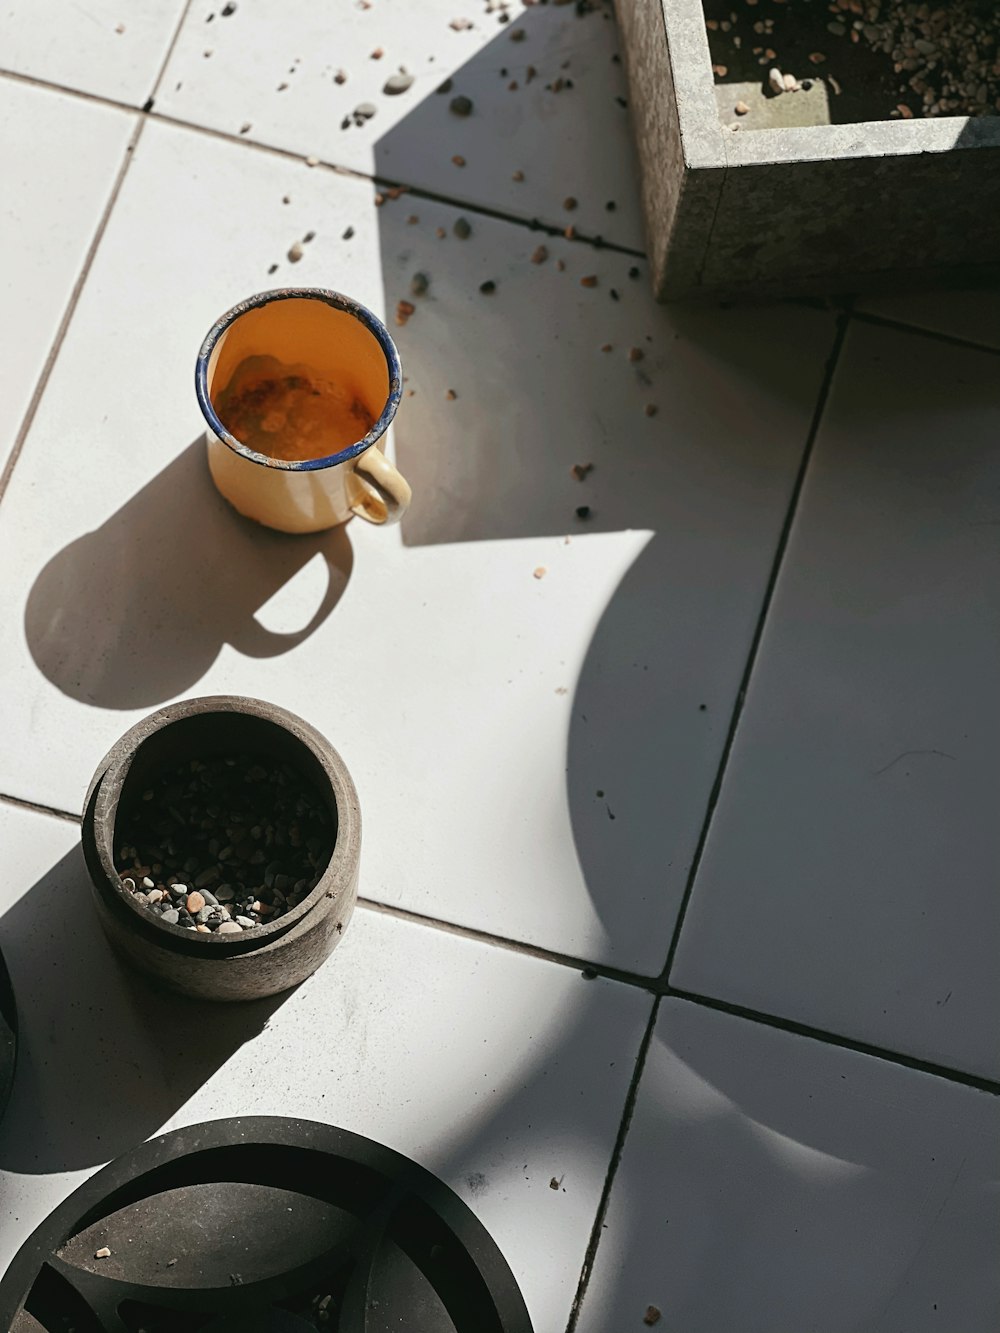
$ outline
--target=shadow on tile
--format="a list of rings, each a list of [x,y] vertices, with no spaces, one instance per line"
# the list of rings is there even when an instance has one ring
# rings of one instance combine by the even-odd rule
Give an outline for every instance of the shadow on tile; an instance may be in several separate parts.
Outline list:
[[[64,856],[0,918],[0,934],[15,993],[19,1022],[19,1052],[11,1101],[0,1132],[0,1167],[30,1176],[86,1168],[105,1162],[154,1134],[243,1044],[258,1035],[287,995],[244,1004],[207,1006],[150,987],[142,978],[120,967],[106,942],[90,902],[90,886],[79,846]]]
[[[65,546],[40,572],[31,590],[25,611],[25,633],[33,658],[44,675],[69,697],[104,708],[131,709],[156,705],[186,692],[204,676],[226,643],[249,657],[269,658],[292,650],[323,623],[343,594],[351,574],[354,555],[345,529],[294,537],[265,529],[241,517],[217,494],[209,475],[201,436],[99,528]],[[301,630],[280,634],[265,627],[255,613],[318,554],[327,564],[327,588],[318,606]]]
[[[412,396],[404,397],[395,428],[396,456],[415,493],[402,530],[406,546],[564,537],[582,545],[598,533],[646,532],[650,535],[597,622],[576,688],[568,748],[569,805],[582,872],[611,942],[606,960],[650,976],[663,968],[676,911],[707,804],[835,332],[832,313],[790,306],[765,309],[667,309],[654,304],[633,259],[473,214],[472,235],[461,241],[450,231],[458,211],[403,197],[379,209],[383,270],[390,309],[415,269],[427,271],[430,287],[403,328],[394,329]],[[541,238],[547,246],[546,263],[532,264],[531,253]],[[481,295],[480,282],[493,273],[497,290]],[[598,287],[580,285],[588,271],[597,275]],[[411,207],[422,225],[406,223]],[[438,220],[448,235],[434,238]]]
[[[1000,1236],[996,1200],[999,1166],[996,1099],[924,1074],[677,1000],[667,1000],[661,1008],[578,1326],[580,1333],[641,1324],[643,1311],[652,1304],[689,1333],[773,1333],[952,1328],[984,1333],[996,1327],[999,1291],[993,1258]]]

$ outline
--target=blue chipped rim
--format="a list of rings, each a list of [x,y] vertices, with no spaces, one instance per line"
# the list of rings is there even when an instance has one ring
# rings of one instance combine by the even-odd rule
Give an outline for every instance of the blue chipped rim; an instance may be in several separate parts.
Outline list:
[[[195,386],[198,403],[209,426],[216,436],[243,457],[259,465],[287,471],[308,471],[326,468],[355,458],[376,443],[391,423],[402,396],[402,375],[399,354],[385,325],[367,307],[334,290],[315,288],[280,288],[259,293],[245,299],[217,320],[204,339],[198,354],[195,370]],[[209,359],[220,337],[237,319],[251,310],[278,300],[309,299],[319,300],[358,319],[377,340],[385,356],[389,374],[389,392],[382,412],[367,434],[360,440],[334,454],[314,459],[285,461],[254,451],[231,434],[218,417],[209,395],[207,381]]]

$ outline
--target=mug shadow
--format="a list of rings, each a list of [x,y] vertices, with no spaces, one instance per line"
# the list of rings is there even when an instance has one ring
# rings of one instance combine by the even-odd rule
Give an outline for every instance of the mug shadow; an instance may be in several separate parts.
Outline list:
[[[19,1015],[19,1050],[10,1103],[0,1131],[0,1168],[23,1174],[38,1175],[94,1167],[136,1146],[155,1133],[241,1046],[264,1030],[272,1013],[294,992],[240,1004],[206,1005],[156,988],[120,965],[105,938],[89,900],[91,889],[80,846],[67,853],[0,917],[0,941],[7,959]]]
[[[33,659],[44,675],[69,697],[107,709],[133,709],[154,706],[184,693],[205,675],[226,643],[248,657],[268,658],[294,649],[319,627],[341,599],[351,574],[354,553],[344,527],[321,533],[291,536],[264,528],[242,517],[217,493],[209,474],[201,435],[101,526],[73,541],[56,554],[37,576],[26,603],[25,634]],[[265,627],[255,613],[318,553],[327,565],[327,589],[309,622],[296,632],[280,633]]]

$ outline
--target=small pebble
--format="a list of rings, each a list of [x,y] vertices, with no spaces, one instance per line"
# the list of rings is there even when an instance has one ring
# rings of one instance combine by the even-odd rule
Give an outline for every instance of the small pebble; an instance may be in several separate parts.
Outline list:
[[[349,240],[353,238],[354,234],[354,229],[352,226],[348,226],[342,235],[342,240]]]
[[[453,85],[453,81],[451,78],[447,78],[434,90],[439,94],[446,94],[451,91]]]
[[[242,927],[232,920],[222,922],[215,933],[220,934],[229,934],[242,933]]]
[[[593,463],[587,463],[583,464],[577,463],[572,465],[570,470],[573,477],[579,481],[583,481],[593,469]]]
[[[580,285],[586,288],[595,288],[598,284],[598,279],[597,275],[588,275],[580,278]]]
[[[399,95],[408,91],[414,81],[414,76],[407,73],[400,72],[390,77],[383,86],[383,93],[387,95]]]
[[[646,403],[644,410],[646,417],[652,417],[656,415],[658,409],[653,403]]]
[[[575,210],[578,206],[578,202],[576,198],[568,195],[563,201],[563,205],[564,210],[571,211]]]
[[[463,156],[456,154],[451,157],[452,163],[458,167],[463,167],[466,165],[466,161]]]
[[[464,95],[457,95],[451,101],[449,105],[451,111],[456,115],[462,117],[467,117],[473,112],[473,103],[471,99]]]
[[[377,112],[377,107],[372,102],[363,102],[356,107],[353,113],[356,120],[364,121],[373,118]]]
[[[737,115],[744,116],[748,114],[750,110],[750,106],[741,100],[735,104],[734,110]]]
[[[561,272],[565,271],[566,266],[565,261],[560,258],[556,260],[556,266],[557,270]]]
[[[307,167],[313,168],[319,165],[320,161],[318,157],[310,155],[305,158],[304,160]]]
[[[292,263],[296,263],[300,261],[304,255],[304,251],[301,244],[296,241],[290,248],[287,253],[287,259]]]
[[[768,75],[768,82],[771,89],[775,94],[780,94],[784,93],[785,89],[784,77],[780,69],[776,68],[770,68]]]
[[[255,927],[256,923],[250,918],[238,914],[235,919],[236,923],[243,929],[249,929]]]
[[[384,55],[384,48],[380,47],[376,47],[370,54],[370,59],[375,60],[380,60]]]
[[[242,135],[248,134],[251,129],[253,125],[249,122],[244,122],[239,130],[239,134]]]
[[[410,283],[410,290],[413,295],[419,297],[425,295],[429,287],[429,278],[422,272],[417,272],[412,277]]]
[[[94,1259],[103,1259],[111,1256],[112,1252],[109,1247],[105,1246],[95,1251]]]
[[[496,289],[496,283],[492,280],[487,280],[480,284],[479,291],[484,294],[492,294]]]
[[[216,909],[207,904],[195,913],[195,920],[197,925],[203,925],[216,913]]]
[[[405,300],[401,300],[397,302],[395,314],[395,321],[398,326],[404,326],[410,317],[415,311],[415,306],[410,302]]]
[[[209,928],[207,925],[199,923],[195,928],[197,933],[211,933]]]
[[[591,510],[590,506],[584,505],[576,508],[575,512],[577,519],[586,520],[591,517]]]
[[[453,232],[456,237],[463,240],[468,238],[471,233],[471,226],[467,219],[463,217],[459,217],[455,222],[453,226]]]
[[[444,228],[439,225],[435,230],[435,234],[438,239],[444,239],[447,234]]]
[[[141,881],[141,884],[144,889],[149,890],[155,887],[153,880],[147,876],[144,876]]]
[[[172,925],[178,924],[179,920],[179,911],[175,908],[171,908],[161,914],[161,920],[167,924]]]
[[[636,266],[631,266],[628,272],[629,279],[638,279],[640,276],[640,269]]]
[[[446,397],[449,401],[453,401],[457,399],[457,394],[454,390],[449,388],[446,392]]]
[[[308,231],[303,237],[303,243],[309,243],[315,239],[316,233],[313,231]]]
[[[533,577],[537,580],[543,579],[547,571],[545,566],[538,566],[533,571]]]
[[[343,69],[338,69],[333,76],[333,80],[337,85],[342,85],[346,82],[348,77],[347,72]]]
[[[531,255],[531,262],[536,265],[544,262],[547,260],[549,253],[547,249],[544,245],[539,245]]]
[[[628,354],[628,360],[632,363],[640,362],[644,357],[644,353],[642,349],[638,347],[630,347]]]
[[[649,1326],[655,1325],[661,1319],[661,1312],[659,1308],[650,1304],[647,1308],[643,1317],[643,1323]]]
[[[147,895],[146,901],[151,905],[154,905],[160,902],[167,896],[163,890],[155,889]]]
[[[525,178],[524,172],[521,170],[515,170],[512,174],[512,180],[516,182],[523,182]]]

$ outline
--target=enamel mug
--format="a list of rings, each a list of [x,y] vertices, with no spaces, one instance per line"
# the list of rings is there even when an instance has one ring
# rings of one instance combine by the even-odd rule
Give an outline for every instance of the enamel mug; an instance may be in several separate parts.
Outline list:
[[[250,296],[219,319],[204,340],[196,362],[196,394],[208,427],[206,435],[210,473],[218,490],[242,514],[270,528],[296,533],[313,532],[337,526],[355,515],[380,525],[401,519],[410,499],[410,486],[383,453],[385,435],[401,398],[402,378],[398,353],[385,326],[372,312],[344,295],[326,289],[286,288]],[[233,434],[220,417],[216,405],[240,368],[257,357],[289,367],[307,366],[338,388],[372,426],[361,437],[323,456],[289,460],[258,452]]]

